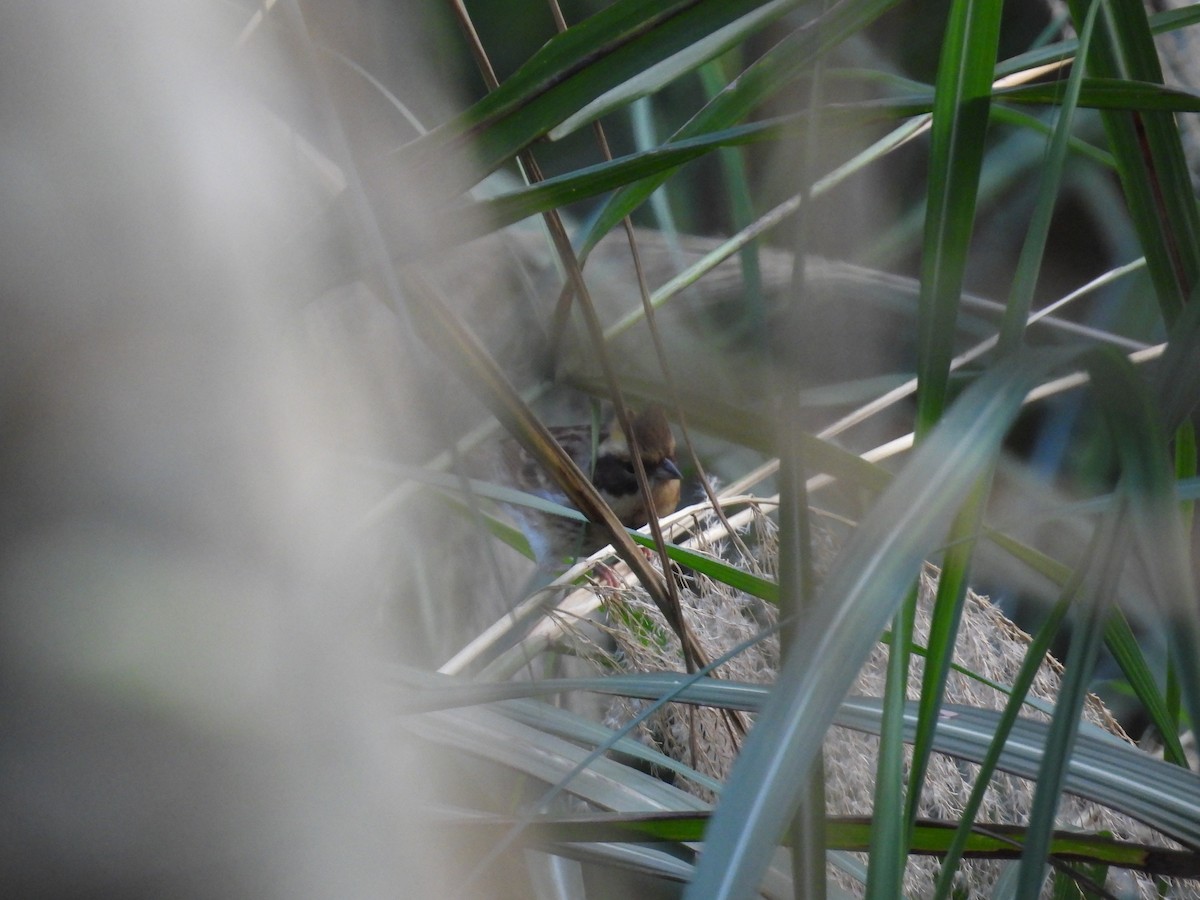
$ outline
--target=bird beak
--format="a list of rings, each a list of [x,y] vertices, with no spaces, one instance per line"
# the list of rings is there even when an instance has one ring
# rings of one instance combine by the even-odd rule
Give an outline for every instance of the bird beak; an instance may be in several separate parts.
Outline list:
[[[664,458],[658,467],[655,473],[661,480],[682,480],[683,476],[673,460],[668,458]]]

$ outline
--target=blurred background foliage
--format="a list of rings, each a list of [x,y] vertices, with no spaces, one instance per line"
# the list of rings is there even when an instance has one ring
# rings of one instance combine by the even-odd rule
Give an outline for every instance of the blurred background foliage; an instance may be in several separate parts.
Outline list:
[[[627,400],[662,400],[696,429],[699,461],[724,484],[778,457],[781,474],[758,481],[760,492],[782,491],[781,609],[813,628],[827,611],[832,638],[795,636],[790,652],[817,660],[853,629],[834,617],[858,600],[868,622],[888,622],[922,557],[942,563],[961,589],[937,600],[951,647],[967,579],[1032,633],[1042,634],[1074,679],[1055,725],[1062,766],[1086,687],[1098,687],[1135,737],[1150,726],[1182,734],[1199,699],[1187,660],[1195,633],[1189,519],[1162,521],[1162,510],[1190,500],[1194,474],[1192,335],[1185,310],[1197,278],[1196,149],[1195,6],[1151,8],[1118,0],[1103,4],[1086,73],[1069,65],[1089,4],[908,3],[562,4],[563,39],[547,5],[487,0],[459,10],[479,36],[475,46],[448,5],[429,5],[415,18],[387,5],[312,4],[307,23],[391,258],[422,273],[544,418],[561,423],[590,416],[586,397],[613,397],[597,340],[576,314],[558,318],[570,269],[534,212],[561,215],[584,269]],[[919,454],[877,457],[897,481],[881,501],[877,483],[842,472],[814,501],[828,514],[863,524],[814,597],[803,482],[843,452],[860,455],[915,430]],[[497,394],[467,377],[479,402],[439,389],[408,397],[439,423],[423,435],[396,435],[395,458],[416,466],[490,420]],[[437,639],[418,638],[432,666],[513,599],[511,587],[497,591],[488,610],[444,608],[445,575],[426,574],[423,620]],[[616,208],[628,203],[650,294],[722,246],[724,262],[658,308],[664,357],[651,339]],[[1113,391],[1065,390],[1016,412],[1010,393],[1070,372],[1085,359]],[[786,668],[759,730],[782,739],[803,715],[776,698],[817,678],[784,649]],[[410,60],[393,52],[392,31],[417,28],[438,63],[436,89],[410,91]],[[1161,554],[1119,572],[1103,567],[1116,548],[1147,553],[1147,531],[1112,512],[1120,507],[1164,529]],[[881,566],[892,594],[831,596],[839,572]],[[1110,604],[1137,604],[1151,595],[1166,603],[1099,647]],[[607,167],[587,118],[571,120],[590,101],[629,89],[599,116],[612,155],[642,169]],[[1162,344],[1171,335],[1175,368],[1143,364],[1136,375],[1091,347],[1125,354]],[[411,574],[430,564],[418,545],[396,560],[396,617],[409,617]],[[847,429],[832,424],[915,376],[920,388]],[[1050,610],[1081,592],[1099,612],[1060,630]],[[625,52],[598,36],[621,16],[647,30]],[[745,246],[725,242],[783,204],[791,207]],[[873,852],[867,890],[888,897],[887,861]],[[738,895],[702,864],[697,896]],[[1002,345],[951,369],[950,359],[1000,332]],[[825,700],[836,704],[862,657],[831,678]],[[430,242],[387,243],[415,215]],[[1025,316],[1101,280],[1028,330]],[[673,135],[713,142],[667,160]],[[923,729],[936,717],[941,687],[926,683]],[[720,27],[735,35],[721,52],[695,52]],[[422,206],[392,183],[400,170],[411,175]],[[472,58],[483,53],[499,84],[493,93]],[[985,427],[997,443],[963,447],[974,427]],[[416,350],[422,370],[441,372],[439,354]],[[784,807],[789,818],[805,791],[791,780]],[[734,774],[732,810],[754,795]],[[913,800],[878,819],[912,822]],[[885,500],[908,491],[910,522]],[[345,19],[371,8],[371,29],[353,29]],[[976,541],[984,522],[1009,541]],[[804,709],[819,737],[825,707]],[[1054,805],[1045,799],[1036,820],[1049,830]],[[939,470],[933,447],[963,464]],[[1164,381],[1176,385],[1174,407],[1161,401]],[[916,736],[918,760],[929,751],[929,733]],[[830,444],[814,463],[812,434]],[[1179,483],[1155,480],[1170,461]],[[465,537],[469,559],[491,556]],[[945,495],[917,478],[946,478]],[[1020,869],[1027,890],[1041,862]],[[735,833],[718,806],[720,835]],[[975,456],[1007,451],[993,466]],[[695,53],[667,77],[664,65]],[[891,635],[912,626],[898,613]],[[691,31],[671,32],[675,12]],[[793,819],[794,836],[815,826]],[[933,109],[933,129],[917,127]]]
[[[866,170],[812,199],[804,245],[810,254],[912,278],[919,278],[928,166],[928,136],[874,159]],[[806,387],[833,386],[822,402],[840,392],[858,397],[874,388],[872,379],[916,372],[915,296],[856,284],[814,291],[811,318],[793,349]],[[673,173],[662,192],[632,212],[635,224],[668,235],[725,237],[796,192],[797,144],[767,142],[704,155]],[[1025,106],[1023,121],[995,120],[989,128],[973,238],[963,275],[965,292],[998,301],[1006,295],[1039,189],[1037,175],[1045,160],[1045,133],[1030,126],[1030,118],[1050,128],[1055,108]],[[1064,172],[1035,294],[1035,308],[1138,256],[1138,241],[1110,164],[1075,151]],[[837,46],[822,62],[820,94],[823,103],[848,103],[933,84],[950,4],[899,4]],[[1006,446],[1048,485],[1082,494],[1110,489],[1117,470],[1110,443],[1079,395],[1052,398],[1025,414],[1006,438]],[[657,146],[699,110],[718,88],[822,8],[800,3],[795,10],[751,35],[698,73],[689,73],[602,120],[615,157]],[[435,4],[422,11],[424,29],[440,63],[439,85],[454,101],[404,93],[404,60],[388,52],[387,30],[375,24],[376,42],[342,50],[396,92],[426,128],[487,93],[448,6]],[[501,81],[528,61],[556,32],[548,6],[485,2],[465,6]],[[733,345],[762,358],[753,291],[765,278],[742,269],[746,295],[723,286],[705,298],[703,319],[691,313],[691,341],[680,355],[722,367],[711,355]],[[1165,326],[1147,297],[1152,288],[1141,271],[1094,291],[1062,312],[1060,317],[1147,344],[1163,340]],[[1000,29],[998,59],[1012,58],[1060,38],[1068,14],[1061,4],[1033,3],[1006,8]],[[890,131],[891,121],[829,128],[815,139],[808,171],[816,181]],[[411,136],[392,108],[344,65],[328,64],[329,77],[352,98],[340,108],[369,120],[372,131],[391,121],[401,140]],[[547,178],[597,164],[601,158],[590,129],[582,128],[560,140],[538,142],[534,151]],[[796,242],[794,215],[759,240],[768,294],[775,299],[790,290],[790,253]],[[786,115],[806,106],[813,91],[812,77],[804,74],[754,108],[750,121]],[[999,314],[974,308],[959,313],[959,346],[994,329]],[[1073,131],[1081,142],[1104,146],[1099,110],[1079,109]],[[578,236],[604,200],[603,196],[560,206]],[[309,16],[314,33],[337,35],[345,9],[315,8]],[[1020,593],[982,576],[978,587],[1016,610]],[[579,23],[606,4],[566,2],[561,11],[568,23]],[[501,166],[509,190],[520,178],[514,161]],[[539,279],[550,266],[549,249],[532,264]],[[1032,342],[1062,341],[1053,331],[1031,331]],[[1038,615],[1036,603],[1019,614],[1032,626]],[[534,288],[545,311],[548,280]],[[1136,707],[1127,709],[1134,731],[1142,726]],[[826,421],[849,404],[821,409]],[[748,402],[742,391],[728,398],[734,405]],[[1062,84],[1061,70],[1041,79]],[[727,479],[741,473],[716,469]]]

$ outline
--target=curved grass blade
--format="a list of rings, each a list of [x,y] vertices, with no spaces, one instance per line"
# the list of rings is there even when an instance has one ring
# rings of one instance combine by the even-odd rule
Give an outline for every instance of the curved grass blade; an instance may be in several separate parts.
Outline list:
[[[1112,735],[1092,729],[1080,733],[1066,766],[1066,789],[1085,799],[1120,810],[1188,846],[1200,847],[1200,783],[1193,773],[1154,758]],[[443,687],[424,687],[429,677],[422,674],[416,681],[423,699],[414,707],[413,688],[407,686],[402,695],[404,709],[441,708],[570,690],[586,690],[649,699],[671,696],[672,700],[750,711],[761,710],[771,693],[767,687],[703,678],[686,685],[687,676],[677,673],[653,673],[584,679],[564,679],[539,683],[474,684],[460,681]],[[974,762],[982,761],[992,745],[1001,715],[995,711],[948,704],[935,734],[935,750]],[[475,719],[440,715],[433,720],[449,744],[503,764],[513,761],[520,770],[551,783],[563,774],[563,760],[548,759],[545,768],[521,749],[473,739],[478,725]],[[1036,777],[1048,728],[1044,722],[1021,718],[1014,722],[1010,737],[1001,751],[997,768],[1024,778]],[[703,809],[697,799],[633,770],[627,781],[647,790],[648,803],[636,799],[631,805],[612,805],[611,809]],[[549,723],[565,711],[548,706],[529,716],[506,704],[493,712],[522,719],[527,730],[518,741],[532,740],[537,727],[555,727],[557,736],[589,743],[591,732],[576,732],[569,723],[579,718],[566,713],[559,728]],[[876,698],[846,698],[833,716],[836,725],[878,735],[882,716],[881,701]],[[905,739],[914,736],[918,711],[914,702],[905,712]],[[592,790],[588,782],[578,785],[585,794]],[[604,763],[608,776],[620,772]],[[425,717],[415,716],[414,725]]]
[[[508,504],[521,506],[581,523],[587,522],[586,518],[576,510],[541,497],[514,489],[472,479],[459,479],[453,476],[410,467],[397,468],[407,476],[413,478],[452,494],[459,494],[465,487],[476,495]],[[773,603],[778,601],[778,585],[771,581],[724,562],[718,558],[668,542],[667,549],[669,558],[681,565],[729,586]],[[511,535],[512,527],[489,516],[485,521],[497,536],[517,549],[528,548],[528,542],[518,535]],[[650,536],[633,529],[625,529],[629,536],[635,543],[654,549],[656,545]]]
[[[1083,80],[1078,101],[1079,106],[1098,109],[1179,112],[1200,112],[1200,95],[1180,88],[1170,88],[1151,82],[1112,78],[1090,77]],[[995,99],[1015,103],[1054,105],[1061,101],[1061,88],[1054,84],[1031,84],[997,89],[994,93]]]
[[[658,63],[648,67],[629,80],[613,88],[580,109],[549,132],[550,140],[558,140],[614,110],[657,91],[682,75],[699,68],[750,37],[800,3],[800,0],[773,0],[714,31]]]
[[[923,559],[942,542],[951,519],[996,452],[1028,389],[1045,369],[1066,357],[1049,353],[1001,365],[968,388],[877,503],[845,547],[817,595],[816,603],[797,635],[783,671],[740,755],[714,820],[690,896],[698,898],[743,897],[753,892],[786,823],[800,799],[797,793],[843,695],[901,599]]]
[[[594,813],[538,816],[527,826],[526,843],[551,851],[571,855],[573,843],[681,843],[701,841],[711,814],[704,812],[663,812],[659,813]],[[1168,850],[1096,835],[1058,830],[1052,841],[1052,855],[1065,861],[1106,864],[1122,868],[1175,877],[1200,877],[1200,857],[1187,850]],[[985,832],[972,834],[965,855],[977,859],[1017,859],[1026,830],[1019,826],[989,823]],[[832,816],[827,823],[830,848],[861,852],[867,849],[872,826],[871,818],[858,816]],[[953,831],[953,824],[923,819],[915,824],[911,848],[914,853],[937,856],[944,854]],[[516,822],[511,817],[450,815],[434,823],[467,829],[483,838],[496,839]]]
[[[1071,38],[1057,42],[1017,55],[999,64],[997,68],[997,76],[1002,77],[1050,63],[1072,58],[1078,54],[1078,39]],[[1149,18],[1149,26],[1152,34],[1162,34],[1200,23],[1200,4],[1194,3],[1183,8],[1166,10],[1156,13]]]
[[[809,117],[806,112],[790,115],[706,133],[575,170],[493,198],[451,209],[449,216],[486,223],[488,229],[500,227],[546,210],[674,171],[680,166],[717,149],[761,142],[781,140],[801,135]],[[917,97],[844,104],[821,111],[822,123],[831,127],[859,125],[918,115],[929,111],[933,101],[932,94]]]
[[[899,0],[840,0],[827,11],[795,31],[748,68],[724,91],[710,102],[672,136],[672,141],[695,137],[716,129],[727,128],[747,115],[767,98],[791,83],[815,61],[847,37],[860,31],[894,5]],[[598,241],[664,183],[671,172],[663,172],[627,187],[611,198],[595,218],[581,244],[580,257],[585,258]]]
[[[1042,120],[1022,110],[1007,106],[998,101],[993,103],[990,114],[996,121],[1039,132],[1050,136],[1054,128]],[[1115,170],[1116,162],[1110,153],[1083,139],[1071,135],[1068,140],[1070,149],[1079,156],[1106,168]]]
[[[1083,705],[1103,636],[1103,620],[1114,599],[1119,572],[1126,558],[1123,552],[1123,531],[1117,519],[1120,513],[1119,507],[1102,523],[1097,541],[1096,565],[1088,565],[1076,604],[1082,612],[1072,631],[1071,645],[1040,767],[1017,884],[1018,896],[1035,896],[1044,880],[1050,839],[1056,816],[1065,766],[1061,762],[1068,757],[1078,729]]]
[[[768,0],[619,0],[549,40],[538,52],[500,86],[461,115],[401,148],[396,155],[401,164],[425,168],[427,178],[435,179],[453,193],[470,185],[451,173],[457,168],[490,172],[592,100],[689,47]]]
[[[1066,774],[1063,788],[1080,797],[1113,808],[1188,846],[1200,848],[1200,782],[1193,773],[1155,758],[1108,733],[1091,730],[1079,733],[1069,758],[1063,762]],[[935,742],[936,751],[974,762],[982,761],[993,742],[1001,714],[991,710],[948,704],[939,722]],[[1026,779],[1036,778],[1043,755],[1049,726],[1043,722],[1017,717],[999,757],[997,768]],[[839,725],[875,734],[879,730],[880,702],[874,698],[852,698],[845,701],[834,721]],[[906,731],[913,734],[917,712],[914,704],[906,715]]]
[[[1164,321],[1170,326],[1200,279],[1200,216],[1174,115],[1164,111],[1121,112],[1107,109],[1102,115],[1136,233],[1139,237]],[[1163,78],[1145,9],[1140,3],[1118,0],[1105,5],[1106,12],[1089,51],[1088,70],[1097,77],[1162,84]],[[1090,0],[1068,0],[1074,22],[1084,22]]]
[[[1200,682],[1194,657],[1198,630],[1195,587],[1188,566],[1178,505],[1174,495],[1172,467],[1168,465],[1165,443],[1147,391],[1129,363],[1118,354],[1099,349],[1088,353],[1090,374],[1121,463],[1122,478],[1119,488],[1129,512],[1128,522],[1119,522],[1120,504],[1101,525],[1110,543],[1083,592],[1083,623],[1076,629],[1038,780],[1027,845],[1022,860],[1018,890],[1030,897],[1040,884],[1062,783],[1062,761],[1068,754],[1076,733],[1087,684],[1103,634],[1103,619],[1115,595],[1119,572],[1127,560],[1128,536],[1133,533],[1151,576],[1151,593],[1176,647],[1191,647],[1188,660],[1181,659],[1183,696],[1193,710],[1200,706]]]
[[[1178,736],[1172,726],[1172,721],[1165,698],[1124,614],[1118,611],[1109,619],[1106,630],[1106,647],[1111,653],[1150,719],[1162,735],[1166,757],[1176,764],[1186,764],[1186,758]],[[1072,580],[1072,571],[1055,560],[992,529],[987,529],[989,539],[1019,560],[1054,583],[1066,587]],[[1130,608],[1147,606],[1143,598],[1123,598],[1123,604]]]

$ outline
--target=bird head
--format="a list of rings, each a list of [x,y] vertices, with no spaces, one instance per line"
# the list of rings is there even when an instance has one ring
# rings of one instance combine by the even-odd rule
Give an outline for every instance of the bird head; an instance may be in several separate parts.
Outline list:
[[[632,420],[631,427],[643,466],[650,484],[655,510],[659,516],[672,512],[678,504],[682,476],[674,460],[676,448],[675,439],[663,408],[653,404]],[[618,422],[614,421],[598,447],[593,482],[624,523],[634,528],[644,525],[648,519],[645,506],[639,493],[630,444]]]

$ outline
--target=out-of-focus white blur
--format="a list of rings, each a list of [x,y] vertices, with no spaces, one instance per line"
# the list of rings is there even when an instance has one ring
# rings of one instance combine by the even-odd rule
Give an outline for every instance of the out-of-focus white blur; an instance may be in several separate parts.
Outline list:
[[[289,127],[314,109],[309,139],[337,157],[320,80],[296,62],[296,8],[282,2],[245,49],[235,43],[251,12],[230,3],[116,2],[5,4],[0,14],[0,818],[0,883],[6,896],[385,897],[438,895],[439,848],[410,820],[438,780],[436,771],[401,737],[365,669],[364,596],[372,532],[347,540],[366,500],[332,472],[330,446],[376,447],[380,431],[421,434],[424,424],[401,401],[374,417],[353,348],[331,346],[315,361],[301,305],[360,261],[305,237],[325,189]]]

